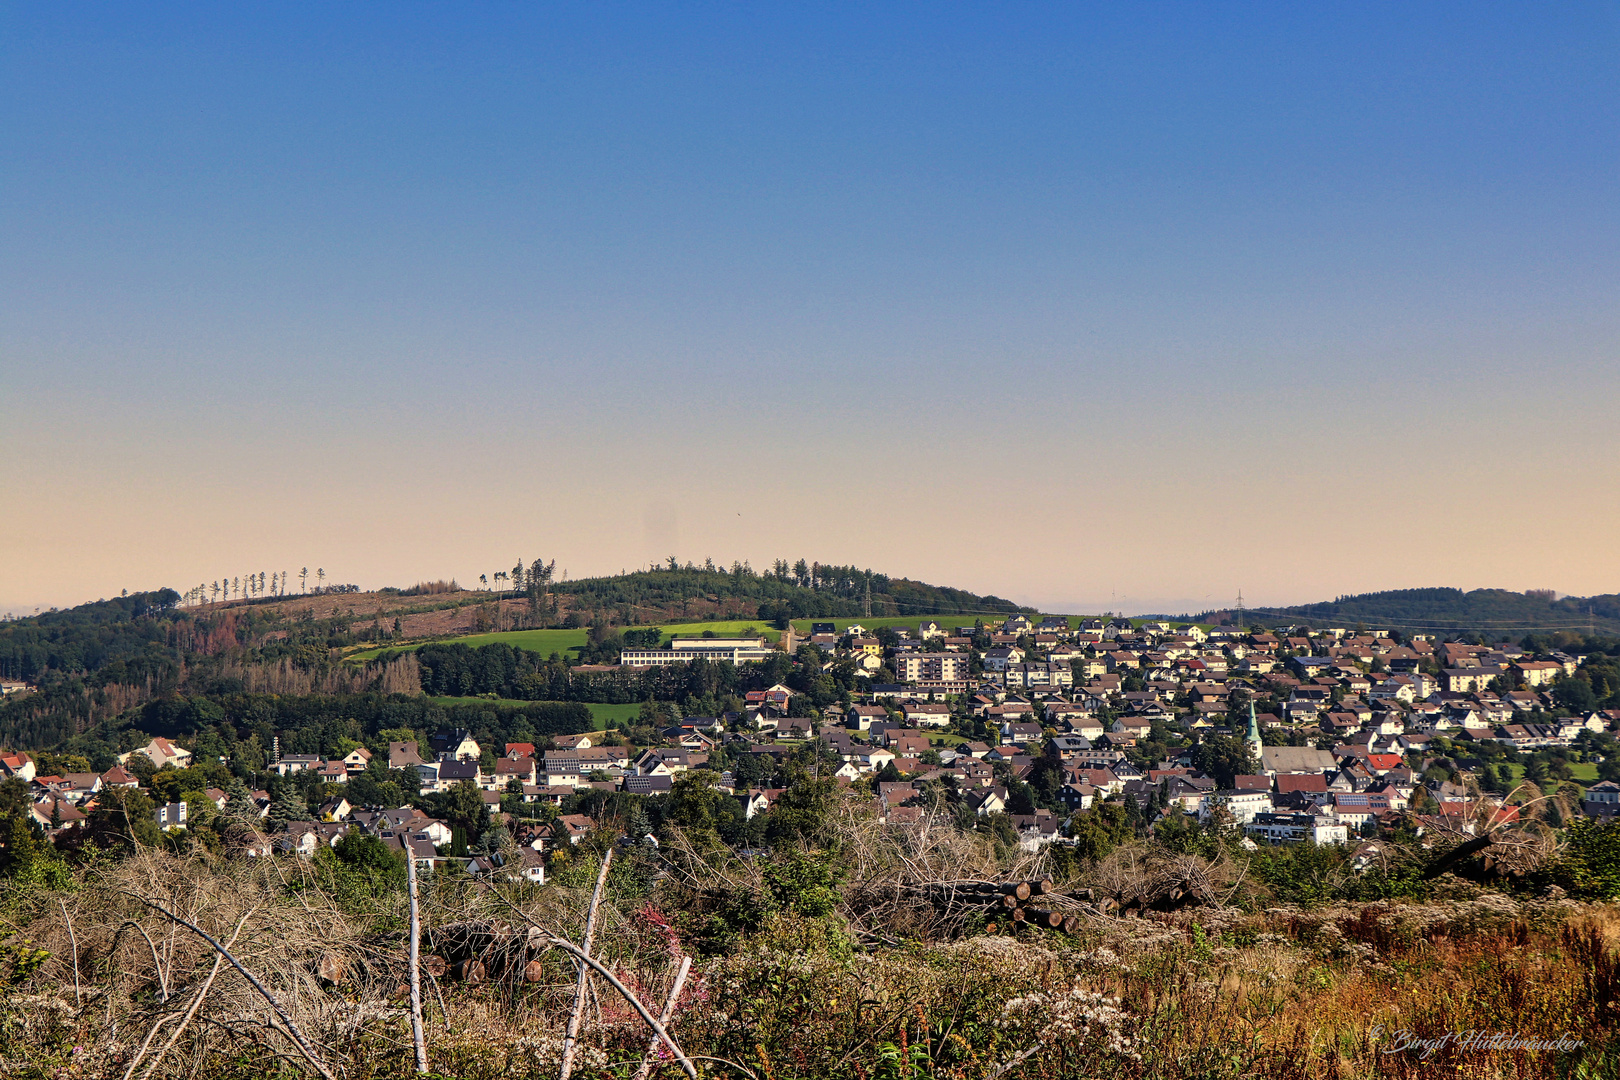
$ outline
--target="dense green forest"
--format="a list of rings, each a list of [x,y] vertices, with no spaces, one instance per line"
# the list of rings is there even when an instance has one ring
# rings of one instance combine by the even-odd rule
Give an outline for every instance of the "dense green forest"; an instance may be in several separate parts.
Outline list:
[[[281,694],[305,694],[313,692],[417,691],[415,673],[396,667],[390,681],[383,665],[343,668],[334,659],[333,650],[364,641],[370,631],[334,606],[331,617],[317,619],[309,611],[292,618],[270,606],[240,605],[224,609],[180,608],[178,593],[165,588],[0,623],[0,674],[29,681],[37,691],[0,704],[0,746],[50,747],[153,700],[186,696],[218,698],[254,689]]]
[[[728,568],[707,564],[679,564],[672,557],[666,566],[626,574],[552,583],[551,592],[574,597],[576,607],[630,610],[650,608],[679,612],[684,603],[702,598],[747,600],[758,603],[761,619],[1011,614],[1025,609],[1005,599],[885,575],[854,567],[778,559],[769,570],[757,571],[741,561]]]
[[[1529,633],[1620,634],[1620,594],[1555,599],[1550,591],[1515,592],[1497,589],[1479,589],[1466,592],[1453,588],[1427,588],[1387,591],[1340,597],[1332,601],[1274,609],[1250,609],[1247,613],[1255,622],[1304,622],[1314,626],[1380,626],[1410,632],[1430,632],[1456,636],[1479,636],[1492,640],[1516,640]],[[1217,622],[1216,616],[1236,614],[1232,612],[1211,612],[1199,618]]]

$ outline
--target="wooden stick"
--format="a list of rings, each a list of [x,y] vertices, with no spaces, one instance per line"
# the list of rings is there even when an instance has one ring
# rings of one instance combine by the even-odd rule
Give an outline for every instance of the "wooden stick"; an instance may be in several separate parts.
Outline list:
[[[76,1006],[82,1008],[82,1002],[76,937],[71,917],[68,912],[64,901],[59,897],[59,904],[63,913],[66,926],[69,935],[72,954],[73,975]]]
[[[678,1000],[682,991],[691,966],[691,956],[684,956],[660,1017],[660,1023],[667,1026],[670,1022]],[[634,1080],[648,1080],[654,1062],[654,1058],[659,1042],[658,1036],[654,1035],[650,1041]]]
[[[569,1080],[572,1071],[580,1028],[586,1003],[589,974],[589,968],[581,964],[576,984],[574,1006],[565,1032],[558,1080]],[[588,960],[593,943],[598,910],[611,863],[614,849],[610,847],[604,856],[588,911],[583,946],[584,958]]]
[[[170,911],[162,905],[137,893],[129,892],[128,895],[203,938],[233,966],[267,1002],[286,1027],[288,1033],[309,1062],[326,1080],[338,1080],[320,1058],[273,994],[221,944],[214,938],[195,924]]]
[[[132,919],[124,922],[119,928],[119,934],[126,927],[134,927],[148,944],[154,964],[154,974],[159,983],[160,989],[160,1002],[166,1003],[169,997],[169,993],[166,977],[154,943],[144,927]],[[112,959],[111,952],[108,960]]]
[[[610,971],[594,958],[587,955],[570,941],[554,936],[547,940],[555,946],[571,953],[588,965],[599,974],[623,996],[667,1045],[692,1080],[699,1080],[695,1066],[679,1047],[664,1025],[655,1018],[641,1001]]]
[[[217,955],[209,974],[191,1005],[170,1037],[152,1058],[143,1076],[143,1080],[150,1080],[162,1059],[176,1044],[199,1010],[222,966],[224,959],[223,955]],[[244,914],[226,947],[228,948],[234,944],[252,912]],[[132,1062],[131,1071],[135,1068]]]
[[[491,894],[531,925],[541,930],[547,944],[568,952],[594,969],[633,1007],[642,1018],[667,1045],[691,1080],[700,1080],[697,1071],[691,1059],[687,1057],[662,1023],[656,1019],[641,1001],[609,970],[566,939],[552,933],[497,890],[491,890]]]
[[[422,1013],[420,947],[420,936],[421,932],[416,861],[411,838],[408,832],[405,837],[405,850],[408,872],[409,914],[410,927],[409,964],[409,978],[412,1031],[415,1050],[415,1071],[420,1074],[429,1072]]]
[[[133,1075],[135,1069],[150,1047],[161,1028],[176,1018],[176,1014],[170,1013],[159,1017],[154,1023],[148,1035],[132,1060],[122,1080],[129,1080]]]

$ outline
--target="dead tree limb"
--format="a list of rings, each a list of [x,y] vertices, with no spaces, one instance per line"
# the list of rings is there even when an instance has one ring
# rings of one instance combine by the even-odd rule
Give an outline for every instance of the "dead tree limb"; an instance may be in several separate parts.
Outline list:
[[[174,1047],[201,1007],[223,965],[224,954],[217,955],[210,972],[198,992],[196,997],[176,1028],[165,1043],[152,1058],[143,1076],[143,1080],[150,1080],[165,1055]],[[228,948],[234,945],[252,912],[251,910],[243,915],[226,946]],[[130,1071],[133,1072],[135,1062],[132,1062]]]
[[[492,890],[491,894],[512,910],[528,924],[540,930],[542,939],[554,947],[564,950],[588,965],[605,979],[636,1011],[649,1026],[668,1046],[691,1080],[699,1080],[696,1068],[664,1026],[629,989],[612,972],[567,939],[553,933],[496,890]]]
[[[670,1023],[677,1003],[683,989],[691,966],[691,956],[684,956],[660,1016],[660,1023],[666,1026]],[[654,1035],[650,1041],[634,1080],[648,1080],[653,1064],[659,1041],[658,1036]]]
[[[165,972],[154,942],[144,927],[133,919],[128,919],[121,924],[118,931],[120,935],[125,927],[132,927],[141,935],[148,945],[154,964],[154,973],[160,988],[160,1002],[167,1002],[170,995]],[[111,960],[111,953],[116,953],[117,936],[115,934],[114,947],[109,956]]]
[[[582,963],[577,977],[574,1004],[564,1036],[559,1075],[559,1080],[569,1080],[573,1066],[580,1028],[586,1003],[590,969]],[[588,960],[592,948],[598,911],[606,881],[610,868],[614,849],[610,847],[604,855],[588,910],[582,949],[584,955]]]
[[[59,897],[59,901],[70,941],[72,956],[72,965],[76,1006],[82,1008],[82,998],[78,958],[78,947],[72,920],[65,905],[65,901]]]
[[[421,931],[416,860],[411,838],[408,834],[405,839],[408,873],[409,921],[410,944],[409,949],[409,978],[412,1031],[415,1053],[415,1067],[418,1074],[429,1072],[422,1012],[420,956],[420,941]]]
[[[316,1053],[279,1001],[262,982],[213,937],[196,925],[171,911],[158,902],[132,892],[127,892],[131,897],[198,935],[226,959],[270,1005],[274,1013],[284,1024],[289,1035],[312,1066],[327,1080],[336,1080],[335,1076]]]

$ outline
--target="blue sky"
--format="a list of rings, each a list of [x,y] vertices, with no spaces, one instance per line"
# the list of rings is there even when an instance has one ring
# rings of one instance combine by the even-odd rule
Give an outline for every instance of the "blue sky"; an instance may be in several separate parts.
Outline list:
[[[1179,610],[1236,594],[1269,604],[1415,584],[1616,591],[1617,337],[1620,6],[977,5],[359,5],[242,11],[178,5],[0,6],[0,386],[7,404],[0,494],[23,511],[0,523],[0,609],[316,563],[366,586],[493,569],[541,554],[584,574],[660,559],[820,557],[1081,610],[1112,600]]]

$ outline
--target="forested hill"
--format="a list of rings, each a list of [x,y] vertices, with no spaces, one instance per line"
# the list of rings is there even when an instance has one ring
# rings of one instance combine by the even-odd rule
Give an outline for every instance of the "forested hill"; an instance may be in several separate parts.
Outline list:
[[[1453,635],[1478,635],[1496,640],[1562,632],[1584,636],[1590,629],[1600,635],[1620,635],[1620,594],[1555,599],[1549,591],[1514,592],[1500,589],[1482,589],[1465,592],[1451,587],[1386,591],[1341,597],[1333,601],[1275,609],[1256,609],[1250,613],[1257,621],[1305,623],[1314,626],[1380,625],[1407,632],[1429,632]]]
[[[744,562],[728,567],[676,563],[671,559],[670,565],[618,575],[552,583],[551,591],[573,598],[575,608],[638,611],[653,609],[680,615],[683,604],[699,600],[745,600],[760,605],[760,618],[879,617],[936,615],[987,616],[1029,610],[1002,598],[900,578],[848,566],[778,560],[771,568],[757,571]]]
[[[132,675],[143,678],[158,671],[181,656],[171,637],[176,621],[189,621],[189,616],[175,612],[181,596],[172,589],[163,589],[84,604],[70,609],[0,622],[0,676],[37,682],[52,672],[89,674],[118,663]]]
[[[842,566],[780,560],[763,573],[748,566],[670,565],[615,576],[562,581],[515,566],[501,590],[462,590],[454,584],[373,591],[234,597],[220,602],[183,605],[181,594],[167,588],[0,623],[0,677],[27,681],[36,691],[0,701],[0,748],[54,746],[94,731],[109,737],[133,728],[191,734],[200,723],[168,715],[191,716],[198,701],[236,723],[272,699],[335,694],[345,718],[378,712],[377,695],[421,694],[414,658],[360,666],[341,662],[342,651],[352,646],[463,634],[494,626],[515,629],[589,625],[611,634],[611,627],[655,624],[684,616],[759,619],[924,616],[994,617],[1022,610],[1010,601]]]

